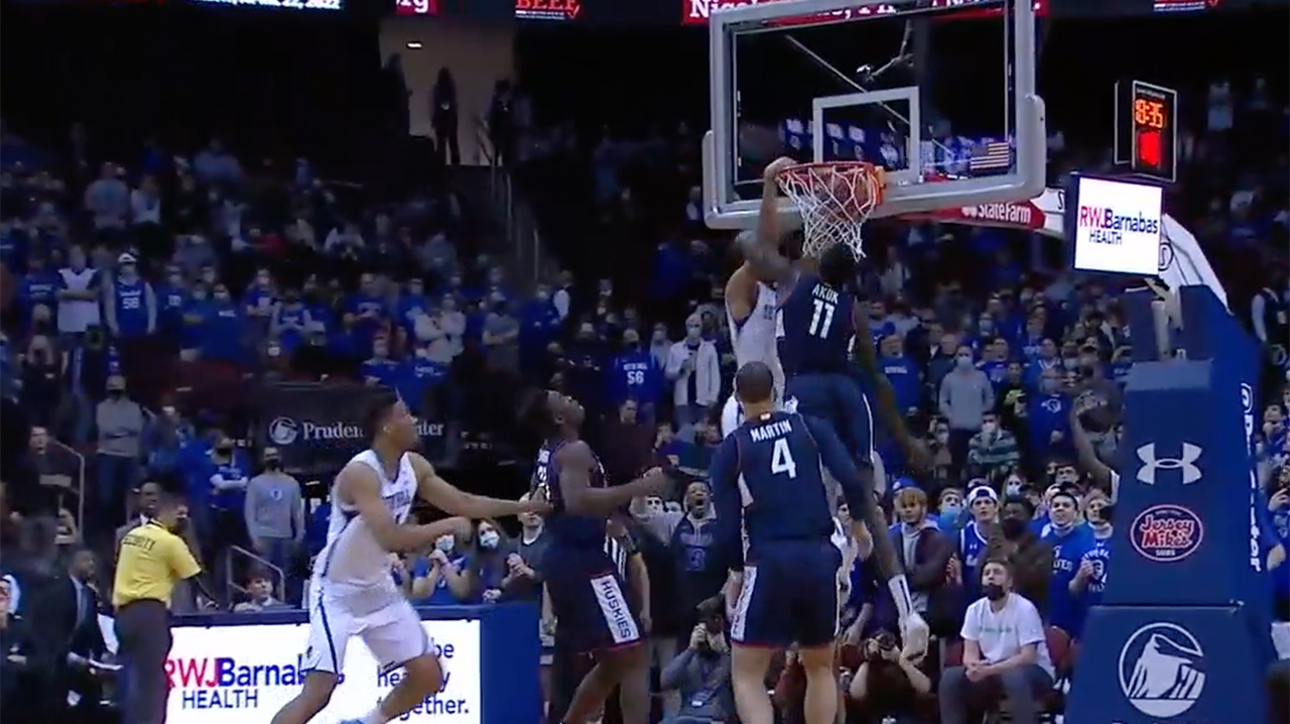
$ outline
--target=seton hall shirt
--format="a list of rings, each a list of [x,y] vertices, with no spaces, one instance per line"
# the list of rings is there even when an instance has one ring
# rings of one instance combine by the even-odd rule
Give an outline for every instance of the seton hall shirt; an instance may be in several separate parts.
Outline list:
[[[109,303],[113,306],[107,310],[110,321],[114,321],[120,337],[127,339],[142,337],[148,334],[155,318],[155,301],[151,287],[147,282],[137,278],[128,282],[118,278],[109,283]]]

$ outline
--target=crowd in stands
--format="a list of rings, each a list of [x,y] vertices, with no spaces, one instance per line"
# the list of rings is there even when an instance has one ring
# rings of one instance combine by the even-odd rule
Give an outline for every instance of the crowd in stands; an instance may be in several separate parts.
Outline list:
[[[85,141],[39,153],[6,129],[0,191],[0,290],[6,302],[0,352],[5,434],[24,441],[2,461],[0,636],[8,649],[0,701],[24,685],[97,708],[100,682],[83,664],[110,654],[89,613],[108,600],[115,546],[131,527],[148,518],[162,490],[184,494],[189,548],[218,577],[217,601],[176,591],[175,614],[214,609],[235,615],[302,607],[310,557],[321,549],[328,509],[326,487],[295,471],[255,402],[260,390],[293,384],[392,387],[419,413],[490,454],[527,443],[505,427],[514,391],[535,384],[567,391],[587,407],[587,432],[611,480],[627,480],[659,462],[683,469],[693,480],[677,499],[641,498],[613,522],[608,543],[648,633],[660,718],[673,724],[734,721],[723,607],[713,603],[727,575],[710,564],[712,509],[706,475],[735,368],[722,292],[730,270],[729,238],[702,228],[697,136],[684,124],[640,138],[606,132],[589,155],[594,235],[625,241],[621,257],[601,266],[561,256],[567,269],[549,279],[520,278],[506,260],[474,252],[472,209],[444,184],[381,197],[325,178],[303,157],[289,169],[254,166],[215,138],[202,148],[167,148],[150,141],[128,160],[92,157]],[[912,657],[898,645],[894,607],[872,561],[861,555],[847,582],[838,656],[848,722],[961,722],[998,704],[975,684],[996,675],[1016,722],[1058,709],[1085,619],[1114,567],[1112,485],[1129,353],[1119,289],[1066,272],[1028,234],[885,222],[876,226],[864,276],[870,332],[901,409],[931,454],[931,469],[914,469],[891,439],[879,441],[887,478],[878,493],[892,527],[870,534],[891,536],[905,563],[914,599],[939,642],[926,657]],[[1221,271],[1249,260],[1228,287],[1234,309],[1268,347],[1270,368],[1257,436],[1267,517],[1282,552],[1290,542],[1289,391],[1283,369],[1289,298],[1284,251],[1290,234],[1284,157],[1246,153],[1247,130],[1274,134],[1258,143],[1286,147],[1287,100],[1250,77],[1211,87],[1208,123],[1188,129],[1182,178],[1171,196],[1171,212],[1195,230]],[[543,603],[544,521],[532,514],[517,521],[477,521],[426,550],[390,558],[392,574],[418,605]],[[517,180],[538,178],[589,149],[559,123],[556,131],[503,139]],[[588,662],[560,647],[560,623],[543,615],[543,692],[557,715]],[[38,652],[52,614],[38,607],[43,579],[72,579],[76,605],[65,650]],[[771,683],[783,723],[802,722],[803,679],[790,649]],[[1290,618],[1290,565],[1269,565],[1280,618]],[[535,210],[548,240],[571,229],[534,189]],[[1054,175],[1103,152],[1054,144]],[[980,662],[1005,660],[1026,645],[1038,651],[1021,669],[980,674]],[[982,621],[1002,615],[1020,636],[1003,639]],[[493,125],[526,130],[500,106]]]

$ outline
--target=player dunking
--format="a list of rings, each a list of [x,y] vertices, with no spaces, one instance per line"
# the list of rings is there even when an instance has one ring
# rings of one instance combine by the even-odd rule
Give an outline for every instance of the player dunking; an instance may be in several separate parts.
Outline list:
[[[745,260],[726,282],[724,298],[731,336],[731,343],[736,361],[736,368],[755,361],[765,362],[774,376],[776,401],[781,400],[784,387],[783,372],[778,359],[776,335],[776,316],[778,308],[778,297],[771,285],[757,278],[751,265]],[[723,437],[731,434],[742,422],[740,408],[733,392],[722,407],[721,430]],[[742,232],[746,236],[754,232]]]
[[[836,577],[843,555],[832,539],[836,528],[821,470],[821,465],[836,479],[851,510],[867,510],[876,506],[848,452],[825,422],[793,412],[775,411],[773,374],[766,364],[756,361],[739,368],[734,385],[746,420],[725,440],[715,454],[710,471],[715,500],[718,549],[733,571],[742,567],[743,581],[731,623],[733,686],[739,717],[744,724],[773,724],[774,714],[764,681],[773,653],[796,642],[807,680],[805,724],[833,724],[838,703],[837,679],[833,667],[833,642],[837,634],[839,590]],[[745,555],[738,526],[741,518],[748,537]]]
[[[549,510],[547,503],[504,501],[465,493],[442,479],[422,456],[411,451],[419,441],[414,418],[394,393],[382,391],[364,416],[372,446],[356,456],[338,473],[331,494],[332,506],[326,543],[315,562],[310,597],[310,632],[304,662],[306,673],[302,691],[273,717],[272,724],[306,724],[327,705],[341,675],[349,638],[360,636],[384,672],[402,667],[407,674],[364,718],[347,720],[344,724],[383,724],[401,718],[440,689],[443,673],[418,616],[390,576],[388,553],[421,550],[433,544],[441,535],[454,533],[469,526],[469,521],[459,517],[425,525],[404,524],[416,496],[445,512],[470,518],[489,518]]]
[[[806,416],[817,417],[831,424],[858,463],[866,488],[872,491],[874,433],[870,405],[851,371],[850,352],[853,346],[861,372],[873,385],[885,425],[903,445],[911,460],[921,465],[927,453],[905,428],[891,385],[877,365],[870,335],[861,318],[861,309],[855,294],[856,258],[852,249],[840,243],[827,247],[819,259],[803,258],[796,267],[778,252],[777,175],[794,161],[779,158],[765,170],[763,198],[756,237],[743,239],[743,254],[759,278],[776,280],[781,302],[779,313],[779,357],[786,376],[786,406]],[[928,632],[926,622],[913,610],[908,585],[893,547],[884,532],[888,526],[869,495],[865,495],[865,506],[850,509],[871,531],[880,572],[887,580],[896,603],[907,647],[918,652],[926,648]]]
[[[545,582],[558,628],[557,636],[567,640],[574,651],[594,654],[596,664],[580,683],[561,721],[565,724],[586,724],[601,707],[616,685],[620,690],[620,704],[624,724],[647,724],[650,715],[648,660],[638,619],[628,602],[618,569],[605,550],[607,517],[637,496],[661,495],[675,487],[672,478],[658,467],[647,472],[641,479],[609,488],[599,460],[578,434],[585,413],[578,401],[554,391],[537,391],[524,402],[520,417],[546,440],[539,452],[535,474],[538,487],[544,487],[554,510],[546,519],[545,529],[550,541],[546,555],[561,563],[547,572]]]

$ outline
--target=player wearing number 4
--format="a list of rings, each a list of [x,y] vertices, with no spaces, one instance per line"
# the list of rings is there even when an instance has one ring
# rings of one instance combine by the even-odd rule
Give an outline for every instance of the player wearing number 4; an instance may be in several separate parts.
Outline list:
[[[913,464],[924,467],[927,453],[904,426],[891,384],[878,367],[870,336],[859,318],[861,311],[853,291],[858,250],[845,243],[820,244],[819,240],[805,239],[804,249],[822,249],[819,259],[804,257],[796,267],[778,252],[777,178],[794,163],[791,159],[778,159],[765,170],[763,197],[756,236],[742,238],[744,256],[759,278],[775,280],[782,301],[778,320],[779,359],[787,379],[785,391],[786,408],[829,423],[855,459],[867,489],[873,489],[873,420],[868,402],[852,372],[850,354],[853,344],[862,375],[871,383],[886,427],[901,442]],[[925,623],[913,610],[907,583],[894,550],[884,535],[874,535],[880,571],[888,580],[900,617],[906,648],[916,651],[924,651],[928,634]],[[873,531],[886,531],[886,523],[876,506],[869,504],[862,508],[851,505],[852,512],[865,511],[871,514],[860,519]],[[838,208],[837,213],[846,214],[848,209]]]
[[[734,386],[746,420],[719,446],[709,472],[716,506],[717,552],[732,570],[742,569],[742,582],[731,623],[733,685],[739,717],[744,724],[773,724],[774,714],[763,682],[773,654],[796,643],[807,680],[805,724],[833,724],[839,699],[832,650],[838,627],[838,572],[843,555],[832,539],[835,528],[823,468],[837,480],[849,509],[875,515],[876,503],[851,457],[828,425],[817,419],[774,409],[774,378],[767,364],[753,361],[738,370]],[[902,577],[892,593],[909,595]],[[747,536],[746,555],[740,529],[741,520]]]

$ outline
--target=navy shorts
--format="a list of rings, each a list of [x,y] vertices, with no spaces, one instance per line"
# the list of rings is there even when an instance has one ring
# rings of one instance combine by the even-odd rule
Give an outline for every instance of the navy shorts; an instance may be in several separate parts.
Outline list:
[[[874,431],[871,412],[868,402],[858,382],[848,375],[837,373],[808,373],[794,376],[786,381],[785,405],[788,410],[823,420],[832,426],[839,439],[859,464],[870,465],[874,442]]]
[[[562,548],[557,556],[553,556],[545,580],[558,630],[557,637],[577,653],[588,653],[626,647],[642,641],[641,629],[634,611],[627,598],[624,584],[609,556],[603,553],[581,553],[570,555]]]
[[[795,643],[805,647],[824,646],[835,640],[838,629],[838,572],[842,562],[841,552],[828,540],[815,541],[778,541],[750,551],[750,561],[744,570],[743,584],[731,624],[731,639],[740,645],[783,648]]]

